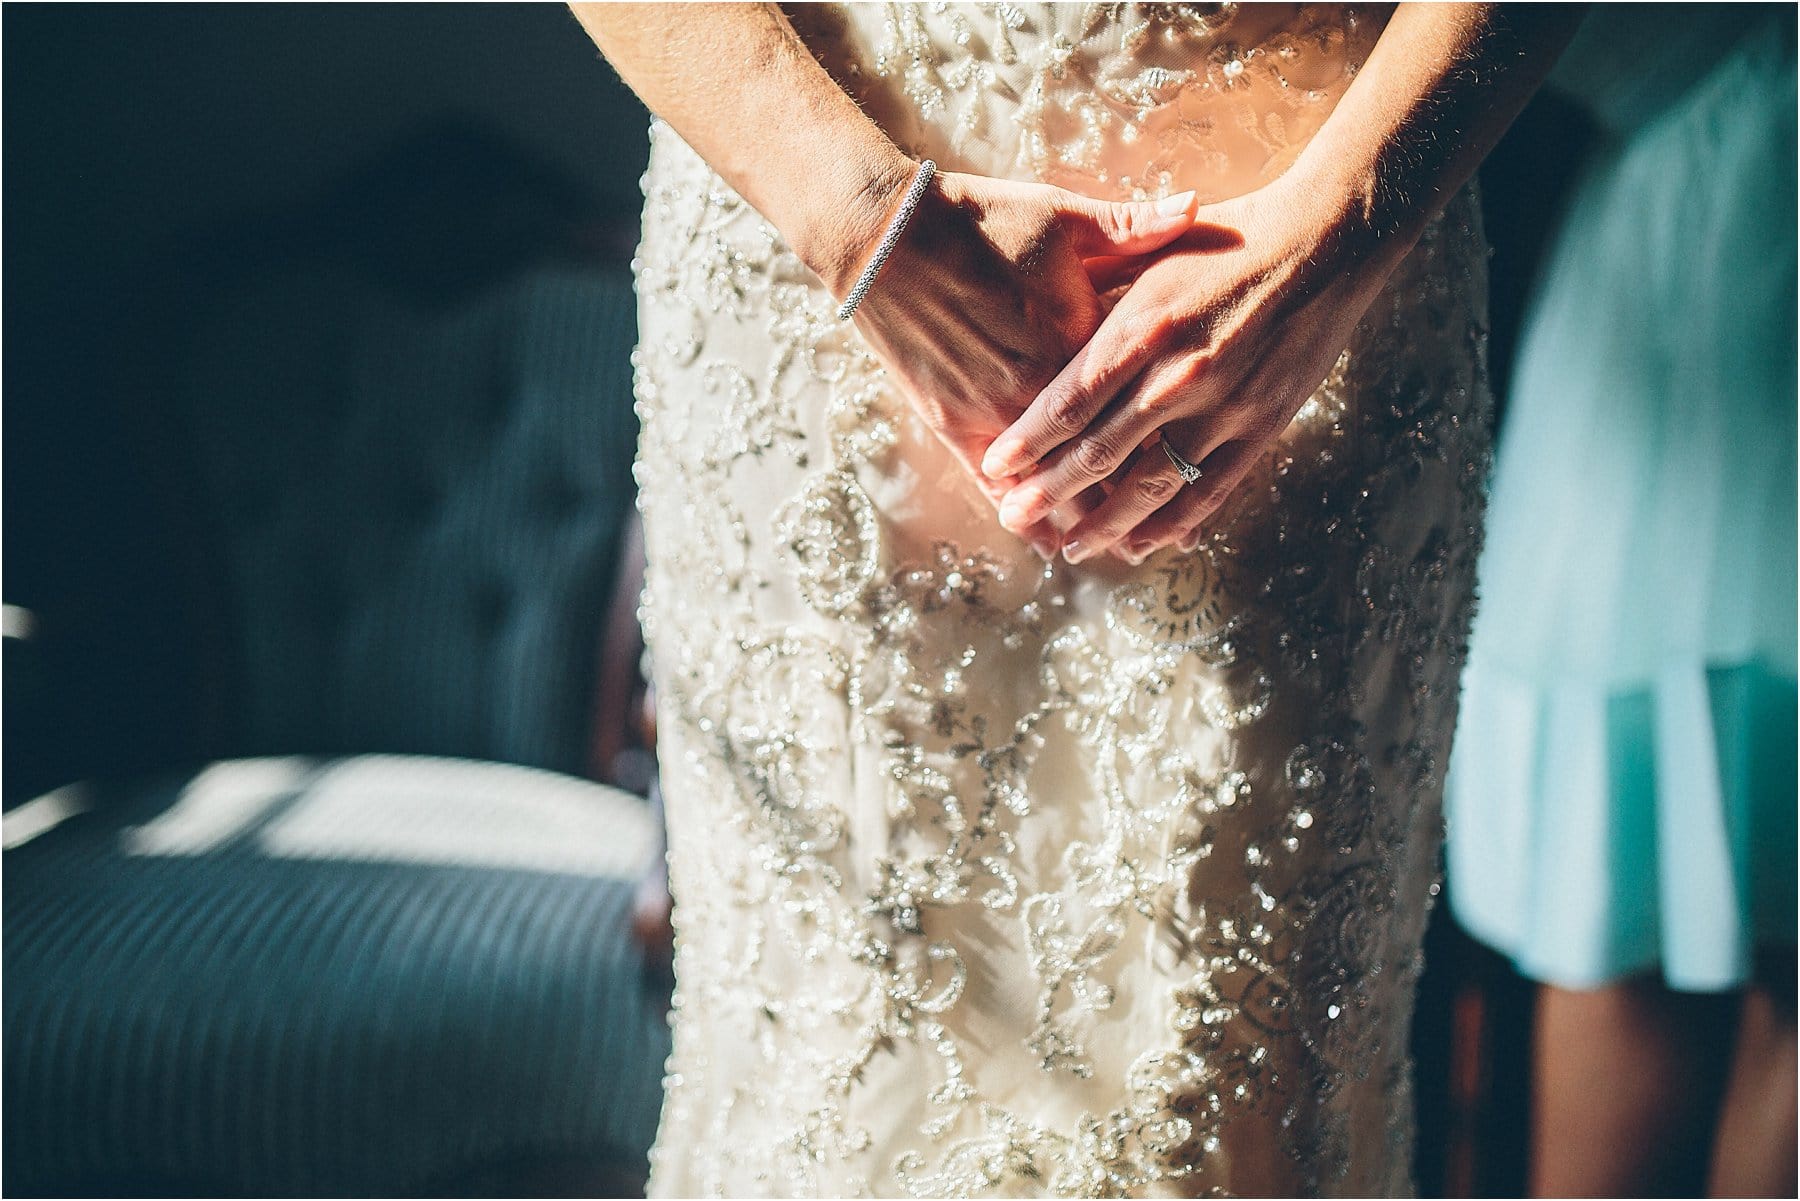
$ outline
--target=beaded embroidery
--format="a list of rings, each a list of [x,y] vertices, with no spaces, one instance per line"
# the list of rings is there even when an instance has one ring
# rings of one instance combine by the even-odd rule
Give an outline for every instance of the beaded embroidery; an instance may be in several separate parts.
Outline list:
[[[1439,793],[1468,621],[1486,465],[1484,247],[1471,195],[1459,195],[1390,282],[1336,368],[1192,553],[1160,552],[1138,568],[1046,566],[996,523],[979,492],[950,475],[873,356],[776,232],[657,121],[636,273],[643,333],[634,361],[642,438],[636,469],[650,564],[640,612],[653,653],[677,927],[675,1037],[651,1187],[657,1195],[1195,1195],[1401,1192],[1410,1184],[1408,1023],[1426,910],[1435,891]],[[1379,30],[1357,11],[1303,8],[1252,41],[1231,6],[943,4],[841,7],[847,34],[815,51],[842,81],[913,116],[914,152],[963,155],[959,169],[1060,183],[1094,195],[1180,190],[1210,176],[1209,144],[1253,185],[1317,122]],[[1184,74],[1165,62],[1170,45],[1199,46]]]

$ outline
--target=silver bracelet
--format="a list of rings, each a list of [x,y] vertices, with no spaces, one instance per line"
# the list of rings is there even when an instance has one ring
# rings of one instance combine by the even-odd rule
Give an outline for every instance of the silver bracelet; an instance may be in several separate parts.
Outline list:
[[[896,244],[903,230],[919,203],[936,169],[934,161],[927,159],[920,164],[900,207],[867,265],[837,312],[839,319],[848,319],[863,299],[879,271]]]

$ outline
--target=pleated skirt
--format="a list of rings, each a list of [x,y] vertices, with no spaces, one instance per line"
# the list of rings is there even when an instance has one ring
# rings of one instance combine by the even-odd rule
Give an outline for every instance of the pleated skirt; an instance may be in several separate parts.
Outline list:
[[[1679,990],[1727,990],[1748,978],[1758,946],[1795,941],[1795,474],[1795,71],[1789,39],[1751,36],[1662,115],[1599,157],[1579,185],[1527,316],[1494,478],[1478,608],[1446,798],[1449,903],[1462,925],[1537,980],[1581,988],[1651,971]]]

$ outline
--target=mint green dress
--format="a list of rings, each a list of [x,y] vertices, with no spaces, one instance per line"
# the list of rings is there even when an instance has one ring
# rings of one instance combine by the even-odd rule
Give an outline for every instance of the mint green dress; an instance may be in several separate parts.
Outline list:
[[[1478,605],[1446,797],[1449,903],[1462,926],[1541,982],[1584,988],[1651,971],[1677,990],[1715,991],[1744,983],[1759,945],[1795,941],[1796,768],[1795,18],[1792,8],[1597,6],[1552,79],[1584,99],[1605,132],[1550,250],[1526,319],[1494,475]]]

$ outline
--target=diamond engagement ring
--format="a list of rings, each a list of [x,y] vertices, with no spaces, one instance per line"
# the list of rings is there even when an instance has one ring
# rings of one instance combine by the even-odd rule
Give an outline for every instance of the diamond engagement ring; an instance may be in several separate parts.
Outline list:
[[[1200,479],[1202,472],[1199,466],[1190,462],[1180,455],[1165,436],[1160,439],[1162,447],[1166,454],[1186,483],[1191,484],[1196,482]]]

